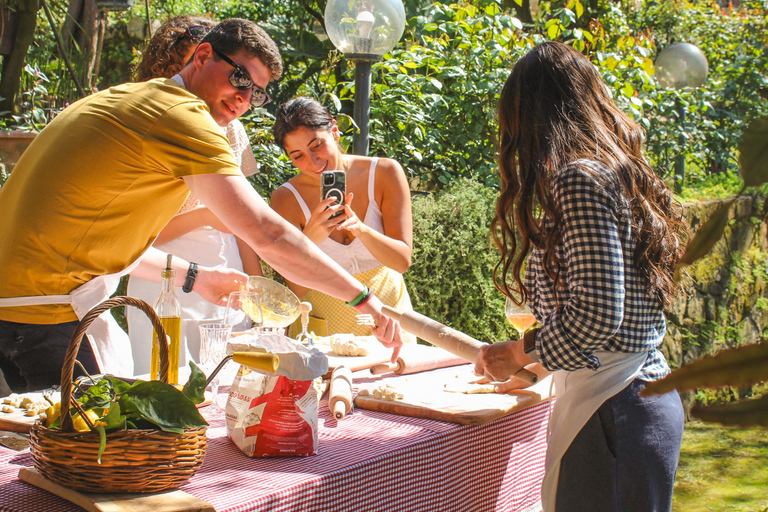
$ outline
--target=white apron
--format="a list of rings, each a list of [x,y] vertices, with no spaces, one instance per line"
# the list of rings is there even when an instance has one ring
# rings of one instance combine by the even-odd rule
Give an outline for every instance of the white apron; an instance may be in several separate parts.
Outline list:
[[[648,356],[648,352],[626,353],[599,351],[594,353],[602,363],[599,370],[584,369],[573,371],[554,371],[553,380],[557,398],[553,408],[549,423],[548,444],[545,462],[545,472],[541,492],[544,512],[554,512],[556,505],[555,501],[560,469],[560,461],[574,439],[589,419],[605,401],[619,393],[629,385],[642,368]]]
[[[133,376],[133,362],[128,335],[117,323],[110,311],[105,311],[91,323],[86,333],[86,337],[90,343],[101,373],[127,377]],[[121,277],[131,272],[140,262],[140,258],[121,272],[96,277],[78,287],[67,295],[54,295],[4,298],[0,298],[0,307],[60,304],[70,304],[80,321],[92,308],[110,297],[117,289]]]
[[[178,238],[158,246],[160,250],[207,267],[226,267],[241,270],[243,269],[235,236],[211,229],[197,229]],[[190,360],[198,362],[200,345],[199,324],[218,321],[222,321],[226,308],[210,303],[195,292],[183,293],[177,290],[177,295],[181,308],[181,347],[179,363],[181,367],[187,367]],[[141,311],[130,308],[126,313],[134,364],[135,373],[139,375],[148,374],[150,370],[151,345],[154,333],[151,322]],[[160,292],[160,284],[132,277],[129,279],[127,295],[144,300],[150,304],[154,304]]]

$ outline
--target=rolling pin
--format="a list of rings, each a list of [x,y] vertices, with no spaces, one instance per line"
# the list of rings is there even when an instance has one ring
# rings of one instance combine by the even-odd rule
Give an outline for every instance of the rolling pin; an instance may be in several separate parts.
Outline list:
[[[464,359],[446,351],[423,345],[407,344],[402,347],[400,355],[394,364],[389,362],[375,365],[370,368],[370,372],[375,375],[384,373],[393,372],[398,375],[405,375],[442,368],[461,365],[467,363]]]
[[[231,355],[226,356],[210,374],[206,380],[206,386],[210,384],[216,375],[230,359],[240,364],[247,366],[256,371],[270,373],[275,372],[279,366],[279,356],[265,351],[257,352],[235,352]]]
[[[383,304],[382,312],[391,318],[400,322],[402,329],[469,362],[475,363],[480,350],[485,344],[457,330],[453,329],[430,318],[412,311],[403,312]],[[523,368],[513,376],[531,384],[535,384],[538,380],[538,376],[532,372]]]
[[[334,417],[339,420],[351,411],[352,407],[352,375],[350,369],[341,364],[333,370],[330,382],[329,403],[329,408]]]

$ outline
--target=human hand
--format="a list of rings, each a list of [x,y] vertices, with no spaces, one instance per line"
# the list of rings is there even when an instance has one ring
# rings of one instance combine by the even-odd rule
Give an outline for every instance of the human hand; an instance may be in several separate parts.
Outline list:
[[[198,266],[198,273],[193,286],[193,291],[197,293],[206,300],[214,304],[221,306],[226,306],[230,292],[238,291],[248,282],[248,275],[235,269],[229,268],[219,268]]]
[[[385,315],[381,310],[382,304],[377,297],[372,296],[365,304],[358,309],[359,312],[369,314],[373,317],[374,325],[370,327],[372,333],[384,347],[393,348],[391,360],[392,364],[396,362],[403,344],[402,335],[402,331],[399,322]]]
[[[357,238],[368,228],[359,218],[351,207],[351,204],[354,197],[354,193],[349,193],[346,198],[345,204],[343,207],[347,217],[345,221],[339,224],[335,229],[348,231]]]
[[[533,362],[530,357],[524,353],[522,340],[512,340],[484,345],[481,349],[475,364],[474,374],[486,377],[491,381],[505,381],[516,373],[526,365]]]
[[[495,391],[498,393],[508,393],[517,390],[526,388],[532,385],[528,382],[512,375],[509,379],[503,382],[495,382]],[[551,373],[538,363],[533,363],[525,366],[525,369],[537,375],[538,379],[537,382],[539,382]],[[485,384],[492,382],[488,377],[484,377],[478,380],[478,383]]]
[[[303,230],[304,234],[317,245],[328,237],[333,230],[336,229],[336,226],[346,220],[346,214],[344,211],[344,206],[339,204],[332,204],[336,201],[333,197],[329,197],[319,203],[317,207],[314,209]],[[342,213],[336,217],[331,218],[331,216],[338,211]]]

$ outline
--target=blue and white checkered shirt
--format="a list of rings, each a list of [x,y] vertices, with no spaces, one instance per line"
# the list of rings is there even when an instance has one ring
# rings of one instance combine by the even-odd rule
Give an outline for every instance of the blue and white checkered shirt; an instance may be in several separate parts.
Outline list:
[[[648,352],[648,357],[637,378],[649,381],[656,380],[669,373],[669,366],[658,348],[663,341],[666,325],[661,305],[658,300],[646,292],[646,282],[633,263],[635,241],[625,204],[618,192],[606,190],[593,176],[609,172],[600,164],[592,161],[580,160],[555,173],[552,180],[552,191],[554,203],[561,213],[562,237],[555,249],[560,265],[560,282],[565,285],[558,290],[559,308],[555,305],[553,282],[544,271],[542,250],[534,248],[529,257],[526,273],[526,286],[531,293],[530,306],[542,327],[536,334],[536,350],[542,364],[549,370],[575,370],[583,368],[599,369],[601,362],[593,353],[598,350],[629,353]],[[589,174],[584,168],[589,168],[594,175]]]

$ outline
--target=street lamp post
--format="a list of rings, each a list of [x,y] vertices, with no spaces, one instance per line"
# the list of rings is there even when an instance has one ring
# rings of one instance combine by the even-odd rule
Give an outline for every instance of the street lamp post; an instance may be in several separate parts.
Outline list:
[[[369,123],[371,84],[371,66],[373,61],[379,60],[397,44],[405,29],[405,12],[402,0],[328,0],[325,11],[325,23],[328,36],[335,47],[344,53],[347,58],[355,62],[355,84],[354,119],[360,131],[354,137],[353,151],[357,155],[368,155]]]
[[[655,63],[657,82],[661,88],[679,90],[688,87],[694,88],[703,85],[706,80],[708,72],[708,63],[706,57],[698,47],[689,43],[677,43],[667,47],[659,53]],[[675,160],[676,191],[680,192],[685,182],[685,154],[683,150],[686,140],[685,134],[681,133],[678,139],[679,152]],[[678,95],[675,100],[675,104],[678,121],[684,133],[685,130],[685,110]]]

